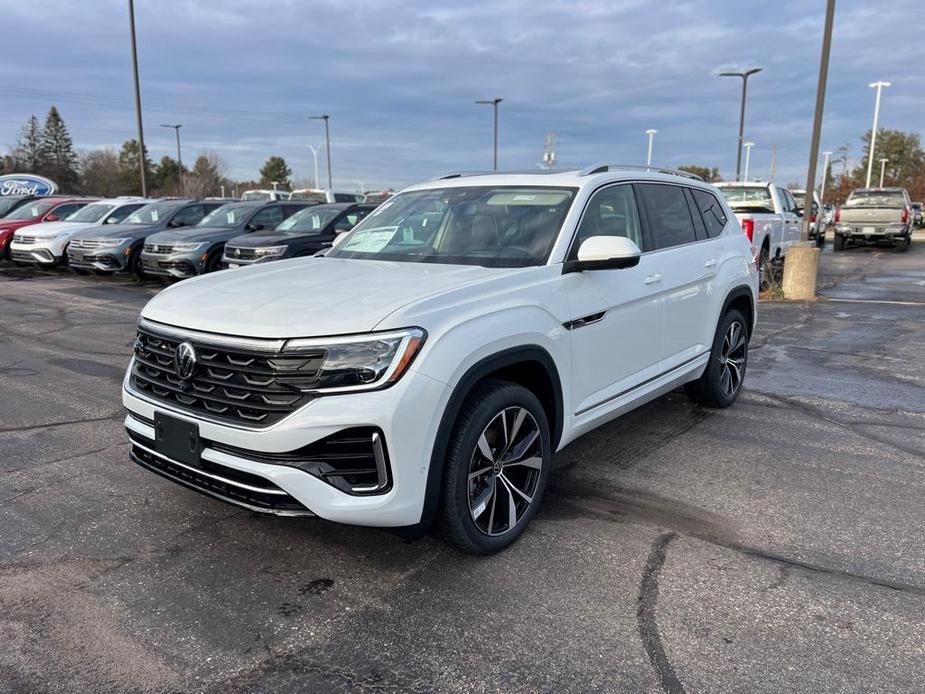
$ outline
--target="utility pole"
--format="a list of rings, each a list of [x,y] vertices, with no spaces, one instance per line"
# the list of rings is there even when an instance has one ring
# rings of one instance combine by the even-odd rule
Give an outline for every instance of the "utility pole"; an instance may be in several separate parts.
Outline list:
[[[648,167],[652,166],[653,146],[654,136],[658,131],[655,129],[649,129],[645,131],[648,136],[648,141],[647,166]]]
[[[314,169],[314,177],[313,184],[315,188],[320,188],[319,174],[318,159],[318,154],[320,150],[320,144],[318,147],[311,145],[307,145],[312,153],[313,157]]]
[[[869,84],[869,88],[876,88],[876,95],[873,125],[871,133],[869,153],[865,187],[870,188],[871,179],[875,148],[881,99],[882,88],[891,86],[891,83],[884,81],[880,81]]]
[[[806,185],[807,197],[807,210],[815,185],[815,178],[817,166],[825,99],[835,7],[835,0],[827,0],[826,13],[822,46],[812,135],[809,162]],[[801,233],[801,241],[808,241],[811,221],[811,214],[804,214],[802,218]]]
[[[504,99],[497,97],[490,100],[478,100],[474,102],[478,104],[492,105],[494,112],[494,147],[493,170],[498,171],[498,106]]]
[[[771,149],[770,179],[770,182],[774,182],[776,173],[776,144],[772,144]]]
[[[749,178],[750,158],[750,154],[751,150],[755,143],[753,142],[745,142],[742,146],[746,149],[745,166],[743,182],[747,182]]]
[[[747,85],[749,77],[760,72],[764,68],[757,67],[741,72],[728,72],[720,73],[720,76],[734,77],[738,77],[742,79],[742,88],[738,142],[736,172],[736,181],[740,180],[742,149],[744,145],[744,127],[746,108]]]
[[[316,120],[323,120],[325,127],[326,155],[327,163],[328,185],[328,190],[333,190],[332,165],[331,161],[330,140],[329,124],[330,116],[326,114],[319,116],[313,116],[309,119]]]
[[[885,165],[889,158],[882,158],[878,160],[881,162],[881,167],[879,183],[879,187],[883,189],[884,183]]]
[[[175,129],[177,150],[178,175],[178,184],[177,193],[178,197],[182,197],[182,162],[179,130],[184,126],[181,124],[162,124],[160,127]]]
[[[134,6],[133,0],[128,0],[132,60],[135,104],[139,150],[141,193],[143,197],[147,197],[146,166],[141,105],[140,88],[135,27]]]

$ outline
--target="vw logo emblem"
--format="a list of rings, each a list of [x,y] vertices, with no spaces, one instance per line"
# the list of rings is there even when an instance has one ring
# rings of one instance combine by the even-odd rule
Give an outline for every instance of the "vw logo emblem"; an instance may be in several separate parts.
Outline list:
[[[235,258],[236,257],[240,257],[241,253],[241,251],[239,248],[235,248],[234,251]]]
[[[186,341],[179,344],[175,352],[174,361],[175,372],[180,379],[187,380],[191,378],[195,370],[197,362],[197,358],[195,350],[191,343]]]

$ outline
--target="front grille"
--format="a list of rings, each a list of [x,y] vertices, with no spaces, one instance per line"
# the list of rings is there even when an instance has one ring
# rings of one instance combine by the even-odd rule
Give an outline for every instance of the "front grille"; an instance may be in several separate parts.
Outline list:
[[[204,460],[200,462],[201,470],[178,463],[155,453],[153,441],[134,432],[128,431],[132,445],[131,456],[134,461],[150,470],[202,493],[258,511],[286,515],[313,515],[311,511],[282,489],[265,478]]]
[[[232,261],[250,261],[258,259],[257,250],[258,249],[245,247],[234,247],[226,246],[225,251],[225,257]]]
[[[31,262],[35,260],[31,252],[15,250],[13,250],[11,256],[12,254],[12,260],[21,262],[26,261]]]
[[[79,249],[95,249],[101,247],[101,241],[98,239],[72,239],[69,245],[70,248]]]
[[[144,251],[153,254],[161,254],[168,255],[174,253],[174,247],[171,245],[151,243],[146,243],[144,246]]]
[[[178,344],[187,340],[162,334],[146,328],[139,328],[135,346],[135,363],[131,377],[132,387],[144,394],[174,407],[212,419],[253,427],[265,427],[277,422],[309,401],[312,397],[305,391],[316,378],[323,361],[324,353],[289,355],[217,347],[211,344],[189,340],[196,353],[196,365],[189,379],[181,379],[174,364]]]
[[[17,236],[14,240],[16,243],[24,245],[31,245],[37,243],[37,237],[33,236]]]

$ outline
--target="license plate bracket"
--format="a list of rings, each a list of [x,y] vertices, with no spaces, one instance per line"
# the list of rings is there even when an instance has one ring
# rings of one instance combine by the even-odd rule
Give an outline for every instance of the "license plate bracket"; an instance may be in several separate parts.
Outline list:
[[[156,410],[154,414],[155,432],[155,451],[166,457],[189,466],[201,467],[201,455],[203,448],[199,435],[198,424],[176,418]]]

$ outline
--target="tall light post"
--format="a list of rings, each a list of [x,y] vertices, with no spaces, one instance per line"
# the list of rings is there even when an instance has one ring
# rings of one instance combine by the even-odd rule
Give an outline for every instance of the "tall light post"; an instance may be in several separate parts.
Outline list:
[[[760,72],[764,68],[755,67],[742,72],[722,72],[719,76],[738,77],[742,79],[742,88],[738,142],[736,172],[736,181],[740,180],[742,149],[744,145],[744,127],[746,107],[747,85],[749,77]]]
[[[314,116],[308,117],[312,120],[323,120],[325,127],[326,155],[327,164],[328,186],[329,191],[333,189],[332,168],[330,146],[330,139],[329,124],[330,116],[326,114],[319,116]]]
[[[647,166],[651,166],[652,162],[653,148],[654,135],[658,132],[656,129],[649,129],[645,131],[648,136],[648,145],[647,162]]]
[[[176,135],[177,155],[178,171],[177,192],[178,197],[182,197],[182,162],[179,130],[184,126],[181,124],[161,124],[160,127],[167,128],[174,128]]]
[[[134,11],[134,0],[128,0],[128,5],[133,73],[135,106],[139,148],[140,174],[141,191],[142,197],[146,197],[147,193],[145,148],[144,144],[141,105],[139,73],[138,66]]]
[[[747,182],[749,178],[750,158],[750,154],[751,150],[755,143],[753,142],[746,142],[742,144],[746,151],[744,176],[743,181]]]
[[[884,183],[885,165],[889,158],[880,158],[881,167],[879,183],[879,187],[883,189]]]
[[[315,189],[320,187],[319,175],[318,158],[318,154],[320,150],[320,144],[318,147],[311,145],[307,145],[312,153],[313,157],[314,169],[314,178],[313,182]]]
[[[476,100],[475,103],[485,105],[492,105],[494,112],[494,147],[493,168],[496,172],[498,169],[498,105],[504,100],[497,97],[490,100]]]
[[[823,172],[820,190],[820,205],[824,205],[824,198],[829,167],[830,158],[833,152],[831,151],[823,151],[824,161]]]
[[[876,96],[872,130],[871,135],[867,170],[866,181],[866,188],[870,187],[876,140],[881,99],[882,88],[891,86],[891,82],[882,81],[871,83],[868,87],[876,89]]]

